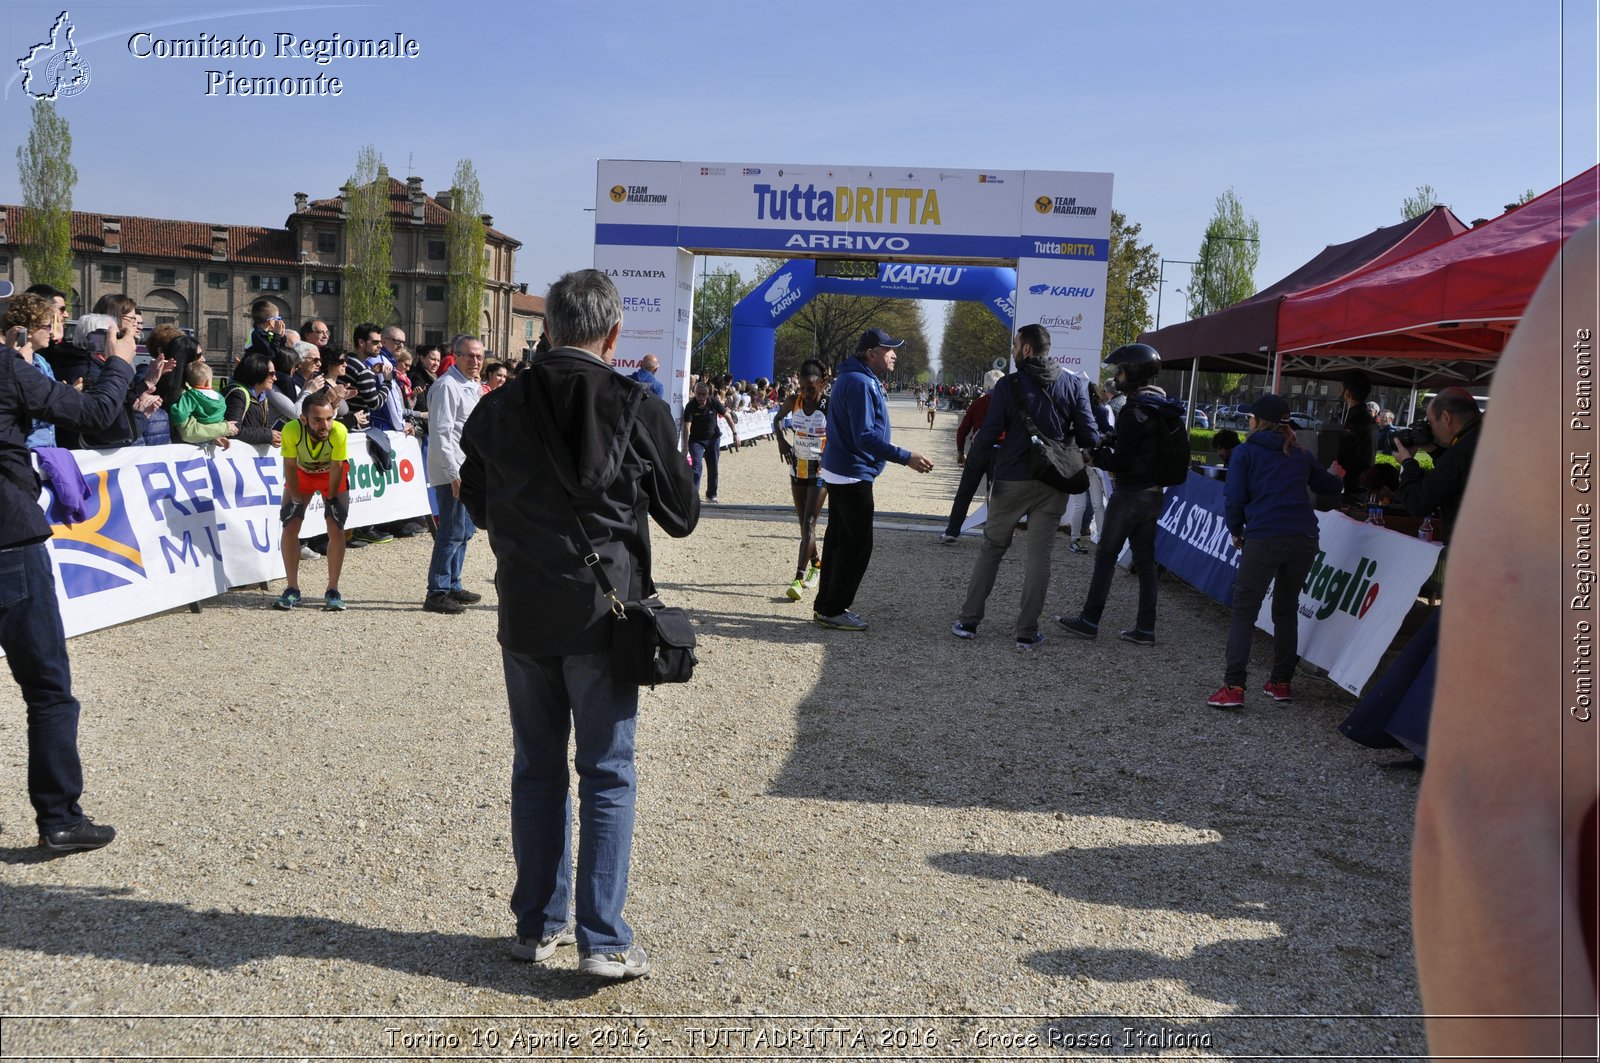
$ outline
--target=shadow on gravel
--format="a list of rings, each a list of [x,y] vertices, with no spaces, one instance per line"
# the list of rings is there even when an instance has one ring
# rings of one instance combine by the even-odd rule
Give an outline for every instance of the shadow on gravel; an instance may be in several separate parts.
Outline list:
[[[1033,857],[953,851],[930,859],[939,870],[1000,881],[1023,881],[1062,897],[1103,906],[1106,936],[1137,941],[1146,913],[1202,914],[1215,920],[1248,921],[1225,931],[1230,940],[1198,945],[1189,957],[1173,957],[1146,950],[1082,948],[1035,954],[1028,964],[1044,974],[1070,976],[1084,972],[1100,980],[1128,982],[1167,978],[1183,981],[1196,994],[1250,1013],[1292,1010],[1325,1010],[1335,1002],[1319,998],[1319,985],[1284,985],[1275,975],[1280,968],[1306,966],[1306,956],[1289,957],[1290,950],[1319,952],[1311,964],[1336,983],[1362,983],[1373,961],[1409,953],[1409,930],[1378,917],[1377,907],[1366,902],[1371,891],[1403,895],[1408,885],[1383,870],[1317,847],[1287,855],[1280,844],[1235,834],[1210,843],[1065,849]],[[1382,1010],[1398,1002],[1369,1001],[1363,1010]]]
[[[287,916],[191,909],[178,904],[133,898],[121,890],[0,883],[0,910],[29,917],[0,921],[0,948],[63,956],[86,956],[157,966],[183,966],[207,970],[232,969],[277,959],[341,960],[544,1000],[585,1000],[617,984],[577,975],[575,950],[561,949],[555,964],[521,963],[509,957],[509,939],[374,928],[317,916]]]

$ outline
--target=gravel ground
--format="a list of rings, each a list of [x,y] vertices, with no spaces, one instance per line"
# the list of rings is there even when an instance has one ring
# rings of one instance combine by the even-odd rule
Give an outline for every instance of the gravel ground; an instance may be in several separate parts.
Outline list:
[[[810,606],[781,597],[797,551],[784,469],[771,442],[724,458],[722,497],[689,540],[655,539],[662,593],[700,621],[703,665],[694,683],[643,694],[639,738],[641,789],[629,918],[657,966],[647,980],[603,986],[577,976],[571,949],[536,967],[509,959],[508,733],[485,540],[469,548],[468,583],[490,595],[461,618],[421,612],[427,537],[352,552],[343,582],[350,612],[275,614],[258,588],[72,640],[90,813],[119,827],[119,840],[101,852],[41,860],[25,791],[25,724],[14,686],[0,724],[0,1014],[0,1055],[286,1055],[1056,1055],[1102,1047],[1104,1055],[1410,1055],[1424,1052],[1409,935],[1408,848],[1418,777],[1335,731],[1352,702],[1334,686],[1303,677],[1289,706],[1252,694],[1243,712],[1221,714],[1203,703],[1219,681],[1226,614],[1177,582],[1162,583],[1157,648],[1054,638],[1032,655],[1010,646],[1022,544],[1003,565],[982,637],[964,644],[947,635],[977,550],[974,537],[941,547],[936,537],[957,481],[951,413],[929,431],[909,399],[891,404],[898,440],[939,463],[929,477],[892,466],[877,488],[879,514],[923,514],[917,531],[883,530],[857,609],[874,622],[869,634],[828,632],[809,623]],[[1057,549],[1048,610],[1076,610],[1093,562]],[[1118,575],[1105,622],[1131,621],[1136,581]],[[1263,679],[1271,648],[1258,638],[1253,679]]]

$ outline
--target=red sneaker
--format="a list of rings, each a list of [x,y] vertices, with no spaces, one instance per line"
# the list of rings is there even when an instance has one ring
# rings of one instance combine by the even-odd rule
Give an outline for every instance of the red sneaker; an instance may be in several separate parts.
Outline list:
[[[1207,704],[1212,707],[1223,708],[1243,708],[1245,691],[1243,687],[1224,685],[1208,699]]]
[[[1291,685],[1288,681],[1276,682],[1268,680],[1264,685],[1263,692],[1278,702],[1286,702],[1292,699]]]

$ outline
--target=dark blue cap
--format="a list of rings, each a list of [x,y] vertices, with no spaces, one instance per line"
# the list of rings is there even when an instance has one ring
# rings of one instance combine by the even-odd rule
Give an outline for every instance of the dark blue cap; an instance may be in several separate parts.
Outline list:
[[[893,338],[882,329],[872,328],[864,332],[857,345],[857,353],[862,353],[880,347],[897,348],[903,344],[903,340]]]
[[[1253,416],[1260,422],[1271,424],[1288,423],[1290,411],[1289,405],[1280,395],[1268,394],[1260,397],[1252,403],[1241,408],[1241,412]]]

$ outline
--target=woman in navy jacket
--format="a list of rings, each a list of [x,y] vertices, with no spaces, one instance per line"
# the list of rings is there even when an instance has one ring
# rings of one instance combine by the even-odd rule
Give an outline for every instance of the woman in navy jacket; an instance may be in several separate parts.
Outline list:
[[[1342,480],[1317,463],[1311,453],[1297,443],[1289,418],[1289,406],[1282,397],[1268,394],[1249,406],[1250,434],[1231,456],[1225,488],[1225,518],[1235,546],[1241,553],[1233,594],[1231,622],[1226,647],[1224,684],[1207,702],[1217,708],[1242,707],[1255,621],[1269,584],[1273,584],[1274,662],[1263,692],[1278,702],[1291,700],[1290,681],[1298,661],[1298,607],[1300,590],[1318,554],[1318,523],[1309,491],[1330,495],[1343,490]]]

